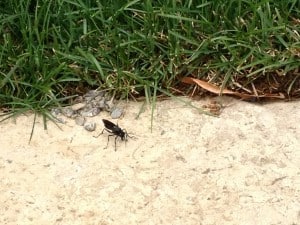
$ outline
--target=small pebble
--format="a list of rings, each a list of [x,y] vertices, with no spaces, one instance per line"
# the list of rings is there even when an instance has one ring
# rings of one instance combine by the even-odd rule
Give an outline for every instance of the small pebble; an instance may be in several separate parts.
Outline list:
[[[54,120],[56,121],[54,122],[60,123],[66,124],[64,123],[66,123],[65,119],[64,119],[60,117],[59,117],[62,113],[61,109],[57,108],[53,108],[52,110],[51,108],[51,115],[52,115]]]
[[[85,124],[86,119],[83,117],[76,117],[75,122],[77,125],[82,126]]]
[[[80,115],[84,117],[91,117],[95,116],[99,114],[101,110],[98,108],[94,108],[90,109],[86,111],[84,110],[80,111]]]
[[[90,90],[82,96],[85,98],[90,97],[95,97],[97,94],[96,95],[97,91],[98,90]]]
[[[120,118],[123,113],[123,109],[115,107],[112,111],[111,114],[112,119],[115,119]]]
[[[91,102],[86,102],[86,106],[81,110],[84,111],[88,111],[92,109],[93,108],[95,108]]]
[[[92,132],[90,131],[95,131],[96,127],[96,123],[92,122],[87,122],[87,124],[86,122],[84,126],[85,130]]]
[[[59,108],[55,108],[51,109],[51,114],[55,117],[60,115],[61,113],[61,109]]]
[[[101,97],[104,96],[104,92],[103,91],[91,90],[87,92],[84,96],[85,101],[89,102],[96,98],[96,97],[101,96]]]
[[[85,107],[86,105],[86,103],[79,103],[72,105],[71,108],[73,111],[77,111]]]
[[[55,122],[59,123],[66,124],[66,120],[64,118],[58,117],[54,117],[55,121]]]
[[[85,102],[89,103],[90,102],[95,98],[92,96],[88,96],[84,98]]]
[[[104,109],[108,112],[111,112],[114,106],[114,105],[113,101],[107,101],[105,104],[105,105]]]
[[[103,95],[99,95],[95,97],[95,101],[101,101],[103,98],[104,100]]]
[[[67,107],[59,108],[55,108],[51,110],[51,113],[57,122],[62,123],[66,123],[65,119],[59,117],[60,115],[64,115],[66,117],[74,119],[76,124],[80,126],[84,126],[87,131],[93,131],[97,128],[95,123],[86,123],[86,117],[93,117],[97,115],[104,110],[110,112],[112,119],[118,119],[123,115],[124,111],[122,108],[119,108],[114,105],[114,98],[109,92],[96,90],[91,90],[82,96],[77,96],[73,101],[72,105]]]
[[[63,107],[62,112],[66,117],[71,118],[73,116],[74,112],[72,109],[73,108],[67,107],[65,108],[64,109]]]
[[[105,104],[106,106],[105,100],[103,97],[99,102],[98,100],[96,104],[95,102],[95,106],[103,110],[105,109]]]

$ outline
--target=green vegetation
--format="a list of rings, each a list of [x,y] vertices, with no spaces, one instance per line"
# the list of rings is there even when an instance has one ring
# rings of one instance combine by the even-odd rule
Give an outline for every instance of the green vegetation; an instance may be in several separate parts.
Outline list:
[[[163,90],[171,91],[170,87],[178,87],[183,76],[193,76],[219,85],[223,87],[236,88],[238,84],[246,88],[255,85],[259,90],[272,92],[281,88],[287,94],[291,94],[295,86],[299,88],[300,42],[300,0],[217,0],[213,1],[203,0],[152,0],[134,0],[130,1],[114,0],[99,1],[85,0],[3,0],[0,4],[0,106],[12,108],[14,110],[31,110],[44,113],[49,106],[61,104],[69,97],[81,91],[84,87],[93,88],[108,88],[122,97],[141,95],[152,97]],[[265,84],[262,89],[258,84]]]

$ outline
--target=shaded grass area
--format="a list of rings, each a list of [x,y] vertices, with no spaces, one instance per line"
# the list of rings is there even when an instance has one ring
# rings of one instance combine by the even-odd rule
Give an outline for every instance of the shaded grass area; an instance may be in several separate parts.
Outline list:
[[[155,98],[158,92],[165,90],[170,92],[181,87],[180,78],[187,76],[193,76],[225,88],[263,92],[282,92],[288,97],[300,97],[300,17],[300,1],[296,0],[251,0],[182,1],[171,0],[159,1],[143,0],[124,1],[60,0],[45,1],[37,0],[9,0],[0,2],[0,106],[25,110],[30,109],[40,112],[45,112],[49,106],[59,105],[75,94],[80,94],[91,88],[105,88],[113,91],[121,97],[133,97],[141,95]]]

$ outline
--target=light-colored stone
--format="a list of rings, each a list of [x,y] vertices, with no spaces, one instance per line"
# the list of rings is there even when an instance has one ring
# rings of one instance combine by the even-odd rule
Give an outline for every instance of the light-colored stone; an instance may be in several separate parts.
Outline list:
[[[86,120],[85,117],[82,117],[80,116],[75,118],[75,123],[80,126],[83,126],[84,125]]]
[[[71,106],[71,108],[73,111],[77,111],[85,107],[86,105],[86,103],[85,103],[81,102],[83,103],[78,103]]]
[[[85,130],[89,131],[92,132],[90,131],[95,131],[96,127],[96,123],[92,122],[86,122],[84,125]]]
[[[121,108],[116,107],[112,110],[111,114],[111,118],[113,119],[117,119],[121,117],[123,113],[123,109]]]
[[[89,109],[80,111],[80,115],[84,117],[93,117],[99,114],[101,110],[98,108],[93,108]]]

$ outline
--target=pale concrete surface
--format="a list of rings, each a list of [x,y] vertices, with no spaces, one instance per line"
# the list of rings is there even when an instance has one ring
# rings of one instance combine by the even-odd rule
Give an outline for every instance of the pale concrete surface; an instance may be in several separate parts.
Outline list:
[[[128,140],[126,145],[122,141],[117,142],[117,152],[114,151],[113,137],[109,143],[108,149],[103,149],[107,140],[107,134],[94,138],[103,128],[101,118],[109,118],[106,112],[90,120],[98,122],[97,131],[92,133],[86,131],[70,120],[59,129],[52,123],[48,123],[48,130],[44,131],[42,120],[38,119],[32,141],[28,143],[34,116],[20,116],[15,122],[11,120],[0,123],[1,134],[0,139],[0,224],[14,225],[83,224],[111,225],[132,224],[200,225],[227,224],[253,225],[268,224],[300,225],[300,102],[280,102],[268,104],[256,104],[225,98],[226,106],[218,118],[204,115],[192,108],[171,100],[159,102],[154,114],[154,132],[150,133],[150,110],[148,109],[136,119],[141,103],[130,103],[126,105],[126,115],[117,122],[138,138]],[[201,106],[205,101],[193,101],[194,105]]]

